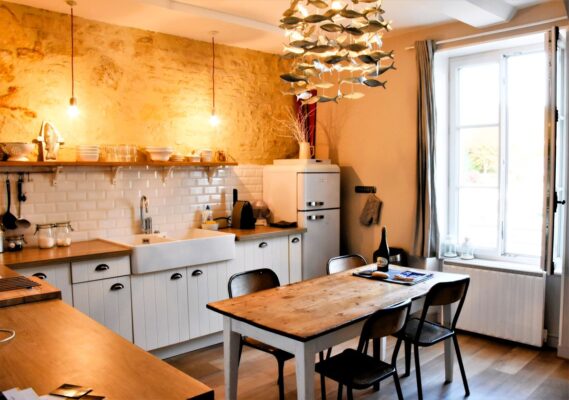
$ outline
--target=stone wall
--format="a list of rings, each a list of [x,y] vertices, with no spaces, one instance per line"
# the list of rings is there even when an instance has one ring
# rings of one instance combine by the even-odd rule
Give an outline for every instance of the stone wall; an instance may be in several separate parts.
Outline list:
[[[277,55],[216,44],[216,110],[223,123],[215,130],[208,123],[212,105],[211,44],[169,35],[112,25],[76,18],[75,35],[76,94],[80,110],[79,118],[71,119],[66,113],[71,90],[70,65],[70,16],[0,1],[0,142],[30,141],[37,135],[43,119],[51,121],[63,134],[69,156],[74,156],[73,146],[80,144],[174,145],[182,153],[205,147],[225,150],[239,162],[261,164],[295,155],[298,150],[295,141],[279,136],[275,131],[275,119],[283,119],[292,102],[291,97],[281,95],[282,85],[278,77],[285,66]]]

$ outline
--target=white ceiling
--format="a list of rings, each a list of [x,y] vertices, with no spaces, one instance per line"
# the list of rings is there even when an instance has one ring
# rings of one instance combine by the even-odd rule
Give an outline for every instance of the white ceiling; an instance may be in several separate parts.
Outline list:
[[[268,52],[278,53],[282,51],[283,36],[278,27],[282,12],[288,7],[290,0],[94,0],[76,0],[75,14],[81,17],[108,23],[166,33],[206,41],[210,40],[212,30],[219,31],[215,41],[225,44]],[[393,21],[394,30],[436,24],[458,20],[475,25],[479,21],[471,22],[472,8],[482,7],[478,4],[494,4],[501,1],[504,7],[511,6],[511,10],[549,1],[563,1],[559,0],[423,0],[422,0],[384,0],[383,7],[386,11],[385,18]],[[69,7],[64,0],[9,0],[12,2],[64,13],[69,13]],[[497,23],[492,19],[487,19],[487,23]],[[483,16],[488,13],[484,10]]]

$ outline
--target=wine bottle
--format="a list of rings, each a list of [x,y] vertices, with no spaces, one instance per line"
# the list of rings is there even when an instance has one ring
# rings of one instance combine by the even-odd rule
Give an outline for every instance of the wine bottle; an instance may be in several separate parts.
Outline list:
[[[387,272],[389,268],[389,248],[387,242],[387,236],[386,229],[384,226],[382,229],[382,234],[381,241],[379,247],[373,254],[373,258],[376,263],[377,261],[377,266],[378,270],[383,272]]]

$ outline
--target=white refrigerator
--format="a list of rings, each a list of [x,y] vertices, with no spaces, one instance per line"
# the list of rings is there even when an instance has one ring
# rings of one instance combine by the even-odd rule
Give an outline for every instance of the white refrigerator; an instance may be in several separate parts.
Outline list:
[[[302,276],[303,280],[325,275],[327,261],[332,257],[339,256],[340,202],[340,170],[338,166],[331,164],[329,160],[275,160],[273,165],[265,166],[263,173],[263,198],[273,214],[273,221],[296,221],[299,227],[304,227],[308,231],[303,235],[302,258]]]

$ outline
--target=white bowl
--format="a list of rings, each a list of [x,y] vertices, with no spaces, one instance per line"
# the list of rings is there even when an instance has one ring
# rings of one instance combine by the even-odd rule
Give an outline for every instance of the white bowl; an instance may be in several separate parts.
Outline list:
[[[94,155],[90,155],[78,154],[77,157],[77,161],[94,162],[98,161],[99,157],[99,154]]]
[[[2,149],[9,157],[7,161],[30,161],[27,156],[35,149],[36,145],[32,143],[2,143]]]
[[[168,161],[173,151],[148,151],[149,156],[152,161]]]

